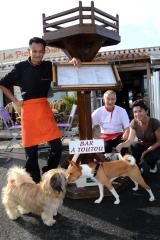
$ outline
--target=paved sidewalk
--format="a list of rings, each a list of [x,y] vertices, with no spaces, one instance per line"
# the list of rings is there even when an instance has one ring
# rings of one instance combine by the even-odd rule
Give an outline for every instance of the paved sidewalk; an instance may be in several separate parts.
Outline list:
[[[120,193],[120,197],[121,201],[120,205],[113,205],[113,197],[105,197],[101,204],[94,204],[93,199],[80,199],[82,200],[65,199],[64,204],[56,218],[57,220],[56,224],[52,227],[48,227],[44,225],[39,217],[32,214],[26,215],[15,221],[9,220],[0,201],[0,217],[1,221],[0,228],[0,240],[70,240],[68,239],[77,240],[83,239],[84,240],[160,240],[160,183],[160,174],[148,174],[143,175],[148,184],[152,187],[156,197],[156,201],[152,203],[148,201],[148,195],[141,187],[138,192],[133,192],[130,186],[125,190]],[[0,149],[0,190],[5,183],[7,170],[14,165],[19,165],[24,166],[25,162],[25,158],[23,149],[13,149],[12,153],[7,153],[11,159],[7,162],[7,155],[2,153],[4,151]],[[41,153],[39,162],[42,167],[47,159],[46,153]]]

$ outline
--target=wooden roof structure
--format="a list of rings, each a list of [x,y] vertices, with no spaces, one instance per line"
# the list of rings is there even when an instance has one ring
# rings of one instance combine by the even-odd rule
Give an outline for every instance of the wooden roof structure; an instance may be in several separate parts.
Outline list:
[[[49,16],[42,15],[43,21],[43,38],[46,42],[48,46],[57,47],[62,49],[66,54],[70,58],[74,57],[78,58],[83,62],[87,62],[92,61],[101,47],[106,46],[118,44],[120,42],[119,29],[119,16],[117,15],[115,17],[98,9],[94,7],[94,3],[95,2],[91,1],[91,7],[83,7],[81,1],[79,1],[79,6],[75,8],[59,13]],[[79,91],[77,91],[78,107],[79,122],[80,134],[80,139],[92,139],[91,109],[90,87],[86,91],[82,91],[79,87]],[[104,86],[104,89],[107,89],[107,86]],[[80,108],[85,105],[84,109]]]
[[[43,38],[46,42],[48,46],[57,47],[62,49],[66,53],[69,58],[74,57],[80,58],[83,61],[91,61],[95,56],[100,48],[104,46],[114,45],[120,43],[119,28],[119,16],[117,15],[115,17],[108,14],[99,9],[94,7],[94,1],[91,2],[91,7],[83,7],[81,1],[79,1],[79,7],[68,10],[49,16],[42,15],[43,21]]]

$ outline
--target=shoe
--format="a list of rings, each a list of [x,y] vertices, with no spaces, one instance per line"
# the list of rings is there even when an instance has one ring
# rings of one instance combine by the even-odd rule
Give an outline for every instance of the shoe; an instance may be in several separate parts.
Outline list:
[[[151,167],[149,171],[151,173],[156,173],[158,169],[156,164],[154,168],[152,169]]]

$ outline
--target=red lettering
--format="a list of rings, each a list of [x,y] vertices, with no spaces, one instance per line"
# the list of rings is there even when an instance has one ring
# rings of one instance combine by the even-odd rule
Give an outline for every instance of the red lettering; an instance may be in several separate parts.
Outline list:
[[[29,51],[27,50],[25,51],[17,51],[15,52],[16,58],[26,57],[29,56]]]
[[[15,52],[16,58],[18,58],[23,55],[21,54],[22,52],[21,51],[17,51]]]
[[[13,59],[13,55],[11,54],[4,53],[3,56],[4,56],[4,60],[11,59]]]

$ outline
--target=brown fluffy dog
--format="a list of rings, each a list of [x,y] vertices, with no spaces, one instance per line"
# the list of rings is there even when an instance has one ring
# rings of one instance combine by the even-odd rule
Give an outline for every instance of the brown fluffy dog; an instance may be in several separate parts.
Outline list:
[[[88,176],[93,179],[97,181],[97,186],[98,184],[100,196],[99,197],[95,202],[96,203],[100,203],[104,197],[103,186],[106,186],[111,193],[112,193],[116,200],[113,204],[119,204],[120,202],[119,196],[112,184],[112,181],[118,177],[122,176],[126,176],[130,177],[133,182],[134,182],[135,186],[132,190],[138,190],[138,184],[144,188],[149,194],[150,198],[149,197],[149,201],[154,201],[154,196],[150,188],[145,182],[137,165],[136,165],[134,157],[130,155],[126,155],[121,159],[108,162],[104,162],[98,163],[92,162],[87,165],[88,164],[81,165],[77,164],[76,161],[79,155],[78,154],[73,156],[73,158],[67,170],[67,178],[68,182],[74,182],[81,176]]]
[[[42,175],[42,179],[40,183],[36,184],[32,179],[28,173],[23,168],[19,167],[14,167],[8,170],[8,175],[7,184],[2,190],[2,202],[5,208],[7,214],[10,219],[14,220],[18,218],[21,214],[25,214],[31,212],[40,215],[45,225],[51,226],[57,221],[53,218],[57,213],[59,206],[63,203],[63,199],[65,195],[66,189],[66,176],[64,170],[60,168],[50,170]]]

